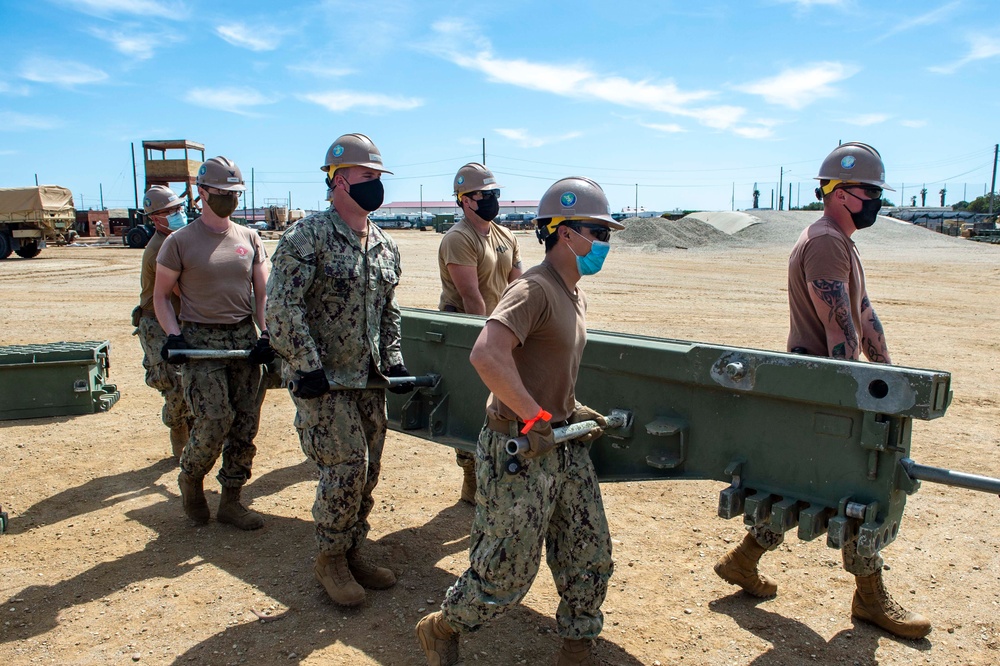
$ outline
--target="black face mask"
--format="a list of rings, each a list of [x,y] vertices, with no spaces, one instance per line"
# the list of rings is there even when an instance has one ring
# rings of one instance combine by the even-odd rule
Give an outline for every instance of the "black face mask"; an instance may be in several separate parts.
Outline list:
[[[862,199],[848,190],[843,190],[857,199],[862,200],[862,208],[858,213],[852,212],[850,213],[853,223],[858,230],[870,227],[876,222],[877,216],[882,206],[882,199]]]
[[[495,197],[484,197],[477,202],[478,208],[475,212],[479,217],[485,221],[491,221],[495,219],[499,212],[499,200]]]
[[[350,184],[349,196],[364,210],[370,212],[376,211],[382,204],[384,200],[384,190],[383,185],[380,179],[376,179],[359,183]]]

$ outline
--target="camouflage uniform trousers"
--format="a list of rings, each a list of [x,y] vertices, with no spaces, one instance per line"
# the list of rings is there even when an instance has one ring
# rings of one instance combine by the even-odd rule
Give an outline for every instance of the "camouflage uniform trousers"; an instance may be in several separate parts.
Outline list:
[[[140,319],[137,331],[140,343],[144,353],[142,364],[145,369],[145,382],[152,388],[159,390],[164,399],[164,404],[161,410],[162,421],[169,429],[191,423],[191,413],[185,401],[179,367],[162,361],[160,351],[166,340],[166,334],[154,316],[144,316]]]
[[[261,373],[260,367],[242,359],[229,361],[207,360],[191,360],[182,366],[182,380],[185,399],[193,415],[193,422],[189,439],[180,460],[180,468],[193,477],[201,477],[210,472],[221,452],[223,462],[216,478],[223,487],[240,488],[250,479],[252,463],[256,450],[253,441],[258,429],[260,407],[256,399]],[[234,330],[213,328],[185,322],[181,333],[193,349],[250,350],[257,338],[253,324],[248,322]]]
[[[879,552],[870,557],[861,557],[857,551],[857,534],[853,534],[842,547],[842,557],[844,570],[856,576],[868,576],[882,570],[884,562]],[[765,525],[757,525],[747,529],[761,547],[765,548],[769,551],[773,550],[784,541],[784,534],[775,531]]]
[[[470,539],[470,566],[448,590],[441,608],[448,624],[462,631],[473,631],[523,600],[537,574],[544,542],[547,562],[561,600],[556,613],[559,636],[571,639],[593,639],[601,633],[603,622],[602,606],[613,569],[611,540],[599,487],[587,446],[570,442],[537,459],[525,461],[525,470],[513,475],[506,473],[505,464],[510,457],[504,449],[508,436],[484,427],[478,439],[476,472],[480,491]]]
[[[362,545],[370,529],[368,518],[374,504],[372,493],[378,482],[387,426],[385,391],[381,389],[335,390],[314,399],[292,398],[297,408],[295,424],[304,454],[318,466],[319,478],[312,514],[316,528],[315,537],[319,551],[339,555]]]

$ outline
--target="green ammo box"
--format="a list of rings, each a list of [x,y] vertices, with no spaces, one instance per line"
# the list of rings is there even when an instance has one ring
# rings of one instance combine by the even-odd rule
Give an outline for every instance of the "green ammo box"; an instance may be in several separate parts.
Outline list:
[[[107,382],[109,367],[109,342],[89,341],[0,346],[0,420],[5,420],[98,413],[106,411],[119,400],[120,394],[116,386]]]

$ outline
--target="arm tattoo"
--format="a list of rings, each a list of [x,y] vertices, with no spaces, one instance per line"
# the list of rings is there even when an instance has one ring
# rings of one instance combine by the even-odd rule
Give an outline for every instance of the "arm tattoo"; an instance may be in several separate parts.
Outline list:
[[[845,343],[836,345],[832,351],[833,357],[851,359],[857,358],[858,346],[858,334],[851,315],[850,301],[843,282],[830,280],[814,280],[812,284],[819,294],[824,303],[830,307],[828,322],[835,322],[845,337]]]
[[[871,315],[868,319],[871,329],[876,334],[873,336],[863,335],[864,351],[865,355],[870,361],[880,363],[889,363],[888,352],[883,327],[874,309],[871,309]]]
[[[867,311],[867,310],[871,308],[871,304],[869,299],[866,294],[862,299],[861,304],[861,312],[863,313]]]

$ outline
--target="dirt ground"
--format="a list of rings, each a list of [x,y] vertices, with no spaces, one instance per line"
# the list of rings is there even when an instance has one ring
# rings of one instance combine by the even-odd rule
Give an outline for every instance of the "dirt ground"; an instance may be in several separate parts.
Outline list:
[[[254,474],[243,495],[268,521],[262,530],[247,534],[216,523],[193,528],[182,514],[166,430],[159,421],[160,397],[143,383],[140,347],[127,320],[138,296],[139,251],[110,246],[46,248],[37,259],[0,261],[0,343],[111,340],[111,378],[121,390],[121,401],[104,414],[0,422],[0,506],[10,514],[9,533],[0,536],[0,664],[423,664],[412,625],[440,603],[447,587],[466,566],[472,508],[457,501],[461,475],[449,448],[390,432],[372,522],[370,554],[393,565],[400,579],[394,590],[371,593],[364,607],[350,612],[334,607],[313,577],[314,541],[310,511],[316,476],[297,445],[291,400],[282,391],[270,391],[264,404]],[[602,486],[617,560],[598,654],[613,666],[668,664],[962,664],[1000,664],[1000,498],[927,483],[909,501],[899,538],[885,551],[889,587],[899,602],[932,618],[935,630],[921,642],[901,641],[850,619],[852,583],[823,539],[801,543],[793,536],[761,566],[779,581],[779,596],[766,602],[749,598],[717,578],[710,567],[742,534],[742,524],[716,518],[717,482],[612,483]],[[883,220],[856,236],[865,261],[870,294],[884,324],[895,363],[952,372],[954,400],[944,419],[914,423],[912,455],[918,462],[1000,477],[1000,411],[998,407],[1000,250]],[[684,249],[614,245],[604,272],[581,283],[589,293],[591,328],[769,349],[783,349],[787,324],[785,266],[794,232],[815,216],[775,216],[741,233],[752,241]],[[548,664],[557,648],[554,587],[545,566],[523,606],[461,642],[466,665]],[[440,237],[432,232],[397,231],[405,269],[398,299],[403,306],[434,308],[439,297],[435,252]],[[527,266],[541,260],[541,248],[530,235],[519,235]],[[214,512],[219,488],[206,482]]]

